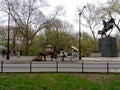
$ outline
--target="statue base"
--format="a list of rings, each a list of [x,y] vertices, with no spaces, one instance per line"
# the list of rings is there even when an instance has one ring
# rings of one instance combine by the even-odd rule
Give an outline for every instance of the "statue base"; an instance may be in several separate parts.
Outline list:
[[[100,38],[99,41],[99,50],[101,53],[102,57],[118,57],[117,46],[116,38],[114,37],[108,37],[104,38]]]

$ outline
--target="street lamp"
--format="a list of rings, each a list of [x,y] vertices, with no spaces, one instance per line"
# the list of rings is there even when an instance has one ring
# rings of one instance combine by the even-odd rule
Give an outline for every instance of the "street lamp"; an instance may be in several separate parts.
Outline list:
[[[83,12],[84,8],[86,8],[86,6],[84,6],[82,10],[79,14],[79,60],[83,59],[82,58],[81,53],[81,16]]]
[[[8,5],[7,3],[8,7],[8,32],[7,45],[7,54],[6,59],[9,59],[10,58],[9,53],[9,39],[10,27],[10,5],[8,0],[7,1]]]
[[[81,13],[79,13],[79,60],[81,60],[82,59],[81,54]]]

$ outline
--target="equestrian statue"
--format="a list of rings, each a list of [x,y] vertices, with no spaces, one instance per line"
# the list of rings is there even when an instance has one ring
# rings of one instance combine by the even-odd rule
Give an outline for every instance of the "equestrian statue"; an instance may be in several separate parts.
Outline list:
[[[102,38],[104,34],[106,37],[109,36],[110,36],[111,32],[112,32],[115,21],[115,20],[116,19],[112,18],[108,21],[103,20],[103,26],[104,24],[102,31],[98,31],[98,34],[102,34],[101,35]],[[111,31],[108,35],[106,34],[110,29]]]

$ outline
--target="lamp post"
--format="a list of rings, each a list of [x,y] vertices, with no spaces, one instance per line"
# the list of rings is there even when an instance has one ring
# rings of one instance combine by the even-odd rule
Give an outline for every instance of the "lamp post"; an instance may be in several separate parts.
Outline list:
[[[8,32],[7,45],[7,54],[6,59],[9,59],[10,58],[9,53],[9,39],[10,27],[10,5],[8,0],[7,0],[8,6]]]
[[[81,54],[81,13],[79,13],[79,60],[81,60],[82,59]]]
[[[87,7],[85,5],[82,10],[79,14],[79,60],[83,59],[82,58],[81,53],[81,16],[84,9],[85,8]]]

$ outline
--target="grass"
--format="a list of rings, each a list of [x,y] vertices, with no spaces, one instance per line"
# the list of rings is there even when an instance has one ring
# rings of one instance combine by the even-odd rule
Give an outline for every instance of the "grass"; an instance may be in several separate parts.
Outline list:
[[[92,73],[94,74],[86,73],[2,73],[4,74],[0,74],[0,90],[120,90],[120,74],[100,74]]]

